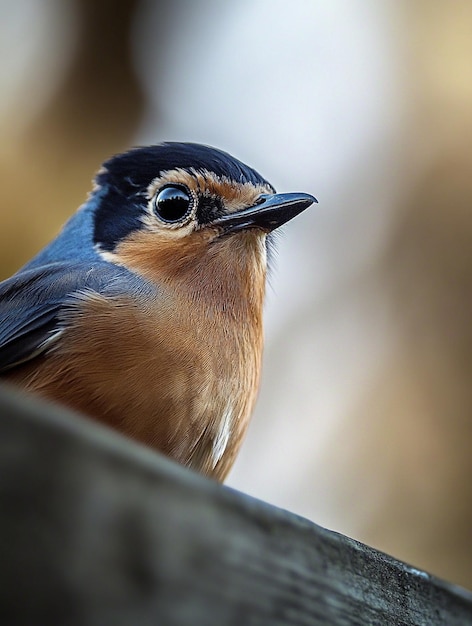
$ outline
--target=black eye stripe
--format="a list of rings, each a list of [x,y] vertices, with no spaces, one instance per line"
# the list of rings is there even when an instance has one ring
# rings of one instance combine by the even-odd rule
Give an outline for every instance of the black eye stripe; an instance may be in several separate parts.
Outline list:
[[[199,199],[197,214],[199,224],[206,224],[210,223],[222,215],[224,211],[223,203],[221,199],[212,195],[202,195]]]
[[[163,222],[170,223],[178,223],[184,220],[189,214],[192,208],[193,202],[191,194],[184,185],[176,184],[170,184],[161,188],[156,195],[154,199],[153,208],[155,213]]]

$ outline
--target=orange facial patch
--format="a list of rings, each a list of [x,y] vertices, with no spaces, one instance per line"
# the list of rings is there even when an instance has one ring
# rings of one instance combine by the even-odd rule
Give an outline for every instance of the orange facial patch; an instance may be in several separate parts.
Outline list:
[[[262,302],[265,286],[266,260],[264,233],[257,231],[244,231],[232,237],[216,239],[212,229],[203,229],[178,240],[169,240],[146,230],[136,231],[118,245],[113,253],[105,252],[101,254],[109,261],[126,267],[150,281],[163,287],[168,286],[174,292],[181,293],[190,298],[197,304],[211,299],[214,308],[228,307],[236,311],[246,307],[249,301]]]

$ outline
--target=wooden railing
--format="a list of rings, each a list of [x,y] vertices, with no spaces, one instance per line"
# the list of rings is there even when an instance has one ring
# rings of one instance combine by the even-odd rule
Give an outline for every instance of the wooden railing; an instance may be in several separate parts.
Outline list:
[[[259,625],[378,625],[465,626],[472,623],[472,595],[357,542],[321,528],[301,518],[203,478],[134,443],[79,416],[2,388],[0,392],[0,624],[8,626],[107,626],[190,625],[194,626]]]

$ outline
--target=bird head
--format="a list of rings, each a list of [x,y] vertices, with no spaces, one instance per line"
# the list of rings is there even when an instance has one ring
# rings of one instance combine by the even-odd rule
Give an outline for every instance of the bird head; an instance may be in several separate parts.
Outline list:
[[[152,280],[162,283],[182,279],[205,285],[204,276],[216,278],[225,272],[229,279],[241,269],[251,283],[251,271],[265,276],[267,235],[315,202],[315,197],[303,193],[277,194],[271,184],[253,169],[226,153],[211,147],[189,143],[164,143],[159,145],[134,149],[106,161],[97,176],[94,194],[97,198],[94,222],[94,246],[104,260],[122,265]]]

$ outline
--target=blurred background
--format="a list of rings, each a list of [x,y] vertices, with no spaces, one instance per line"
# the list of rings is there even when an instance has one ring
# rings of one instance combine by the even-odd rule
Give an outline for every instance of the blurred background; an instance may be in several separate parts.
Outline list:
[[[85,198],[93,174],[105,157],[134,145],[170,140],[198,141],[220,147],[260,170],[279,190],[315,193],[320,203],[285,227],[267,299],[265,367],[258,405],[243,449],[228,484],[362,541],[456,583],[472,588],[472,130],[472,4],[466,0],[331,0],[242,0],[230,4],[211,0],[98,0],[0,0],[0,279],[10,275],[46,243]]]

